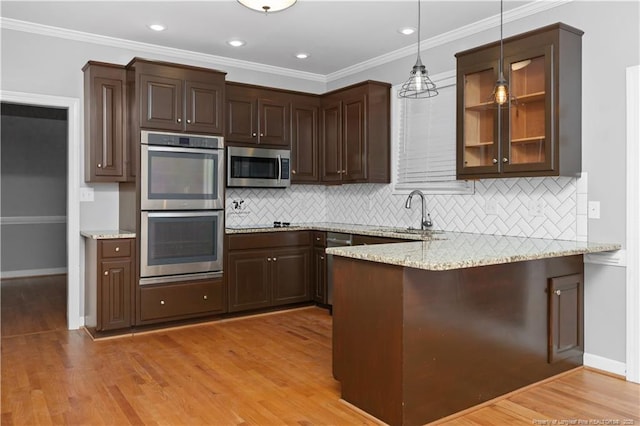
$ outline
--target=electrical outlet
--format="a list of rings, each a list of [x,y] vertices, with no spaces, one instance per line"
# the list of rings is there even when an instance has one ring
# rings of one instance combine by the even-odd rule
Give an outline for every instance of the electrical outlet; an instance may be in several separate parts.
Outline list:
[[[487,199],[485,202],[485,214],[490,215],[497,215],[497,201],[494,199]]]
[[[600,219],[600,202],[598,201],[589,201],[588,204],[588,218],[593,219]]]
[[[538,199],[540,200],[531,200],[529,204],[529,215],[533,217],[544,217],[545,215],[544,211],[545,207],[545,203],[544,200]]]
[[[80,197],[80,202],[93,202],[94,200],[94,189],[90,187],[81,187],[80,190],[79,199]]]

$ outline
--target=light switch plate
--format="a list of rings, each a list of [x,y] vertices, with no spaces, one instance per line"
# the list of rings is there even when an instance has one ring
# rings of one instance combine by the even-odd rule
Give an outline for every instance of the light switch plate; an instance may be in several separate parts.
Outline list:
[[[80,190],[80,202],[93,202],[94,200],[94,189],[89,187],[81,187]]]
[[[588,218],[593,219],[600,219],[600,202],[598,201],[589,201],[588,204]]]

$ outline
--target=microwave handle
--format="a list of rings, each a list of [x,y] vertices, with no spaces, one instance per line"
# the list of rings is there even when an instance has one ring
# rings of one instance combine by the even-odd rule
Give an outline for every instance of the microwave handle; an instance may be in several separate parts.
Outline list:
[[[281,156],[279,155],[277,155],[278,167],[278,175],[277,180],[280,181],[281,181],[282,177],[282,167]]]

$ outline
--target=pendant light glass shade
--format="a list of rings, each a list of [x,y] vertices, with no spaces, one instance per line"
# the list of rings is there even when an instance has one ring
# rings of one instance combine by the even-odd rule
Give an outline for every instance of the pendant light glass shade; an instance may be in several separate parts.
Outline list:
[[[418,45],[417,60],[410,73],[409,79],[403,84],[398,94],[399,98],[407,98],[414,99],[429,98],[438,95],[438,92],[436,86],[429,77],[426,68],[421,61],[420,52],[420,0],[418,0]]]
[[[236,0],[241,4],[253,10],[267,13],[271,13],[280,11],[288,8],[294,5],[297,0]]]
[[[503,0],[501,0],[500,5],[501,5],[500,14],[500,49],[499,72],[499,76],[496,82],[492,96],[495,103],[499,105],[503,105],[509,101],[509,90],[508,83],[503,74],[504,61],[503,46]]]

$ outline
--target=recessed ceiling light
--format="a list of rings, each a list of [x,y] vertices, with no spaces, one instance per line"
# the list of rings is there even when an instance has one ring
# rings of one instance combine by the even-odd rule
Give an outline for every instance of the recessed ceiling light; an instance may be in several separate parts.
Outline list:
[[[296,54],[296,57],[299,59],[307,59],[310,55],[308,53],[304,53],[303,52]]]
[[[234,40],[229,40],[227,43],[231,46],[236,47],[240,47],[246,44],[246,42],[242,40],[236,39],[232,39]]]
[[[154,31],[158,31],[158,32],[166,30],[168,28],[164,25],[160,24],[149,24],[148,27],[149,28]]]
[[[404,27],[399,29],[398,28],[398,32],[404,35],[409,35],[413,34],[416,30],[415,28],[411,27]]]

